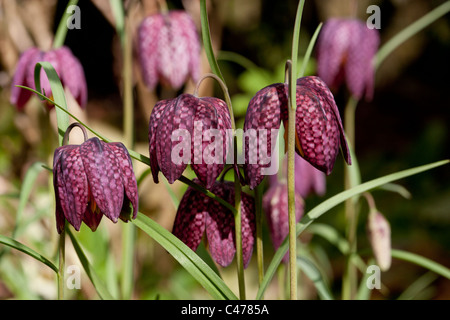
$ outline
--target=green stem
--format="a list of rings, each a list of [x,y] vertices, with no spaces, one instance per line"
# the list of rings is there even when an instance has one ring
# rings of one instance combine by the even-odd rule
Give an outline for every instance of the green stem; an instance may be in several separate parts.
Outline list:
[[[262,282],[264,277],[264,269],[263,250],[262,227],[262,218],[263,220],[262,211],[262,194],[263,190],[261,185],[258,185],[255,190],[255,200],[256,222],[256,254],[257,258],[258,278],[258,282],[260,286]]]
[[[59,246],[58,250],[59,254],[59,266],[57,275],[58,281],[58,300],[63,300],[64,298],[64,283],[65,261],[65,235],[66,225],[65,225],[60,235],[59,236]]]
[[[351,256],[355,253],[357,248],[356,239],[357,215],[356,202],[355,198],[351,198],[345,201],[345,212],[347,224],[347,231],[346,229],[347,238],[350,248],[347,258],[347,265],[343,276],[342,295],[343,299],[346,300],[352,299],[355,297],[357,290],[357,272],[356,267],[352,262]],[[358,100],[351,96],[345,108],[344,128],[345,127],[348,144],[354,154],[355,138],[355,116]],[[344,183],[345,191],[355,186],[351,178],[351,172],[352,168],[346,166],[345,171]]]
[[[72,15],[72,12],[68,11],[69,6],[75,6],[78,4],[78,0],[70,0],[67,6],[61,19],[54,37],[53,46],[54,49],[56,49],[64,45],[64,44],[68,30],[67,23],[68,18]]]

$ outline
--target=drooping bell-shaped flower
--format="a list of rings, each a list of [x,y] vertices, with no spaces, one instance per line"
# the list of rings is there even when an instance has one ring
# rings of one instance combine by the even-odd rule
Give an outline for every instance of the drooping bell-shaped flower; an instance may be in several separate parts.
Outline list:
[[[159,101],[154,107],[150,116],[149,133],[149,145],[150,163],[154,182],[158,183],[158,174],[160,170],[170,183],[176,181],[182,174],[189,163],[203,185],[209,188],[214,184],[217,178],[222,171],[226,162],[227,151],[231,143],[231,137],[227,132],[231,127],[231,118],[227,105],[223,100],[212,97],[198,97],[188,94],[181,94],[178,98]]]
[[[297,79],[296,96],[297,103],[296,116],[296,152],[317,169],[329,175],[332,171],[338,152],[341,147],[345,161],[351,165],[350,153],[346,141],[339,111],[332,94],[324,82],[319,77],[310,76]],[[267,168],[272,165],[271,158],[274,146],[272,138],[276,138],[282,120],[287,128],[288,118],[288,89],[285,83],[277,83],[261,89],[251,100],[247,110],[244,126],[245,139],[244,143],[245,161],[244,169],[247,181],[251,189],[255,188],[263,179]]]
[[[187,80],[189,76],[196,82],[200,75],[200,42],[197,30],[195,24],[190,16],[186,12],[179,10],[173,10],[166,13],[159,13],[146,17],[139,26],[138,35],[138,52],[144,82],[150,90],[154,89],[158,82],[170,86],[175,89],[179,89]]]
[[[382,271],[386,271],[390,268],[391,262],[391,231],[389,222],[386,219],[378,210],[372,209],[369,214],[367,223],[367,227],[368,235],[375,258],[378,265]]]
[[[173,234],[186,244],[190,248],[195,251],[200,243],[205,232],[212,258],[220,265],[224,267],[228,266],[232,261],[236,252],[235,237],[235,225],[233,213],[228,209],[215,200],[194,189],[189,187],[182,199],[178,208],[173,227]],[[252,255],[255,236],[255,209],[254,198],[245,193],[242,193],[241,204],[241,213],[242,243],[243,259],[244,269],[248,266]],[[234,184],[228,181],[222,182],[218,181],[211,187],[211,192],[228,202],[234,205]]]
[[[64,46],[44,52],[34,47],[24,52],[19,59],[17,66],[16,71],[12,80],[12,85],[10,99],[10,103],[22,111],[25,105],[31,97],[32,91],[21,88],[15,86],[20,85],[29,87],[35,90],[34,75],[34,71],[36,63],[43,61],[51,63],[58,75],[63,86],[68,89],[80,106],[84,108],[87,102],[87,86],[84,71],[80,61],[76,58],[68,47]],[[52,95],[50,84],[44,71],[41,69],[40,80],[42,90],[49,99]]]
[[[138,210],[138,193],[136,180],[128,151],[122,143],[106,143],[94,137],[79,145],[65,145],[55,149],[53,167],[53,179],[56,202],[56,213],[57,231],[61,234],[66,220],[78,231],[83,222],[95,231],[104,215],[116,224],[119,218],[125,221],[129,220],[131,203],[133,210],[133,218],[136,218]]]
[[[374,57],[378,49],[380,40],[378,30],[368,28],[365,22],[355,19],[334,18],[327,21],[324,25],[317,43],[318,74],[331,89],[336,89],[345,81],[349,90],[357,99],[361,99],[364,95],[368,99],[372,98],[374,88]]]
[[[268,223],[271,238],[275,250],[277,250],[289,232],[288,203],[288,190],[286,181],[285,180],[281,182],[276,182],[271,185],[263,197],[262,203],[263,209],[266,215]],[[295,211],[296,223],[300,220],[303,215],[304,209],[304,199],[295,191]],[[289,258],[288,252],[283,258],[283,262],[287,263]]]
[[[320,196],[324,195],[326,190],[326,178],[325,174],[314,167],[300,156],[296,152],[295,157],[295,190],[304,200],[309,194],[314,193]],[[287,177],[287,155],[284,158],[283,164],[281,168],[283,177]],[[269,184],[273,185],[277,183],[279,174],[269,176]]]

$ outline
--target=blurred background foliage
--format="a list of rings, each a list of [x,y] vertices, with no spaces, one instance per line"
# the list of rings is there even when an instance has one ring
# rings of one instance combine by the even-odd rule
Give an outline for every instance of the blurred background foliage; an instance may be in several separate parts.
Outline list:
[[[447,15],[405,43],[389,56],[377,72],[374,98],[371,102],[360,101],[356,114],[356,150],[363,182],[386,174],[450,157],[450,99],[449,90],[450,22]],[[50,49],[52,38],[66,5],[66,1],[46,0],[0,0],[0,233],[9,237],[16,224],[20,226],[16,238],[50,258],[56,257],[57,245],[51,175],[46,169],[39,174],[20,222],[15,222],[19,195],[25,174],[32,163],[39,160],[51,167],[53,152],[57,142],[48,114],[36,99],[20,114],[9,104],[10,82],[20,53],[32,45]],[[242,126],[248,102],[258,90],[271,83],[284,81],[284,64],[290,53],[297,1],[241,0],[213,0],[208,3],[213,43],[233,101],[238,126]],[[89,92],[89,101],[83,117],[96,130],[113,139],[120,140],[122,119],[121,80],[121,52],[107,0],[80,0],[81,29],[69,31],[65,43],[81,61],[85,71]],[[393,247],[420,254],[450,267],[450,171],[448,165],[398,182],[410,192],[410,200],[386,190],[373,191],[377,207],[391,223]],[[138,234],[136,249],[134,299],[192,299],[209,297],[193,278],[150,238]],[[56,280],[51,270],[21,253],[7,250],[0,257],[0,299],[52,299],[56,297]],[[437,299],[450,299],[450,282],[442,277],[436,277],[420,267],[394,259],[391,269],[382,274],[383,288],[372,292],[373,299],[394,299],[415,282],[420,289],[408,298]],[[120,257],[120,229],[104,218],[98,232],[94,233],[84,227],[77,234],[94,266],[115,296],[120,296],[117,280]],[[364,21],[369,15],[364,11],[370,3],[381,7],[381,44],[444,1],[436,0],[359,0],[358,17]],[[137,60],[134,69],[136,111],[135,120],[136,150],[147,156],[148,117],[155,102],[163,98],[174,97],[177,93],[160,87],[154,92],[148,92],[142,85]],[[336,16],[348,16],[351,11],[351,0],[311,0],[306,2],[301,28],[300,55],[304,54],[310,38],[319,23]],[[141,210],[170,231],[176,210],[164,183],[154,185],[149,175],[140,187]],[[320,264],[337,297],[345,260],[339,251],[324,240],[306,233],[301,240],[306,244],[299,250],[310,250]],[[306,199],[306,211],[330,196],[343,190],[343,160],[339,157],[333,173],[327,179],[327,194],[323,197],[311,196]],[[132,6],[134,1],[125,1],[133,24],[132,35],[143,16],[157,12],[156,0],[143,0]],[[360,250],[369,248],[365,226],[368,209],[365,201],[360,201],[358,240]],[[339,206],[319,220],[345,233],[343,206]],[[194,0],[168,1],[169,9],[186,9],[200,26],[198,1]],[[82,290],[68,290],[69,298],[92,299],[99,298],[83,272]],[[246,271],[248,297],[253,297],[257,289],[255,265],[251,264]],[[220,271],[225,281],[236,293],[235,265]],[[309,281],[301,277],[300,297],[314,299],[316,295]],[[274,251],[264,225],[265,260],[269,263]],[[334,94],[341,113],[349,95],[343,88]],[[203,86],[201,94],[221,96],[220,90],[211,83]],[[278,298],[279,288],[275,278],[266,294],[266,298]],[[176,182],[172,187],[179,199],[186,187]],[[78,264],[76,255],[68,248],[68,263]],[[315,74],[314,56],[306,72],[307,76]],[[194,84],[190,83],[183,90],[192,93]],[[137,175],[147,169],[136,164]],[[203,71],[208,72],[208,62],[203,58]],[[208,258],[203,246],[198,253]],[[370,258],[370,250],[363,257]]]

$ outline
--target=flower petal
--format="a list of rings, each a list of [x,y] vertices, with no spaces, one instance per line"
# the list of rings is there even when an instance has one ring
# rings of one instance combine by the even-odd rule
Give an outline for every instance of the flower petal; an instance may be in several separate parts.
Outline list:
[[[185,152],[191,153],[191,138],[193,131],[193,126],[195,110],[199,102],[197,98],[189,94],[182,94],[175,99],[172,99],[165,108],[156,131],[156,153],[159,167],[162,172],[170,184],[174,183],[183,173],[188,163],[191,159],[191,155],[186,155]],[[181,150],[177,155],[176,150]],[[181,141],[179,141],[178,137],[182,137]]]
[[[208,208],[208,198],[201,193],[191,188],[188,188],[179,205],[175,219],[172,233],[190,248],[194,251],[196,251],[202,239],[205,229],[205,218]]]
[[[243,141],[245,156],[245,161],[244,170],[246,174],[246,179],[249,185],[250,189],[254,189],[264,178],[261,168],[266,168],[271,165],[271,161],[265,157],[271,157],[275,145],[272,145],[272,129],[278,130],[281,122],[281,109],[283,105],[287,105],[286,85],[282,84],[275,84],[264,88],[258,92],[251,100],[248,107],[245,119],[244,128],[245,140]],[[262,137],[262,132],[266,133],[266,139]]]
[[[115,154],[117,163],[121,171],[121,176],[126,196],[130,201],[133,207],[133,219],[135,219],[137,215],[139,208],[139,199],[137,183],[133,169],[132,161],[131,160],[128,151],[124,145],[118,141],[114,143],[108,143],[108,146],[112,149]]]
[[[80,147],[80,151],[92,196],[102,213],[115,223],[120,215],[123,203],[124,195],[124,188],[121,177],[122,173],[120,168],[116,160],[116,156],[113,150],[104,142],[95,137],[83,143]]]
[[[55,151],[54,158],[54,178],[55,196],[57,204],[57,224],[58,232],[62,232],[61,225],[61,210],[69,223],[78,231],[80,227],[82,220],[88,201],[89,192],[87,179],[84,168],[79,146],[68,145],[59,148]]]

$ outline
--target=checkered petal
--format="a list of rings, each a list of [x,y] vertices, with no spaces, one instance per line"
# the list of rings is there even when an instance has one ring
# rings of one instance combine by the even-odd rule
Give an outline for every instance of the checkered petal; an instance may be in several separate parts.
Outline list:
[[[158,82],[158,60],[159,56],[158,47],[159,34],[164,27],[165,29],[163,16],[159,14],[155,14],[147,17],[143,20],[138,29],[138,50],[143,80],[147,87],[151,90],[155,88]]]
[[[155,104],[150,117],[149,132],[149,149],[150,165],[154,182],[159,183],[158,174],[160,170],[158,163],[156,151],[157,140],[156,139],[156,134],[161,118],[164,113],[165,109],[172,100],[162,100]]]
[[[179,205],[175,219],[172,233],[190,248],[194,251],[197,249],[202,239],[205,229],[206,218],[205,218],[209,208],[209,198],[203,194],[192,188],[188,188]]]
[[[255,241],[256,229],[255,204],[254,198],[247,194],[243,192],[241,196],[241,219],[242,240],[243,260],[244,268],[247,268],[250,262],[253,251]],[[234,192],[232,192],[233,196],[234,199]]]
[[[15,86],[17,85],[27,86],[35,89],[34,82],[34,77],[28,77],[30,66],[33,65],[33,73],[34,71],[34,64],[31,63],[34,61],[39,61],[42,55],[41,51],[36,48],[30,48],[21,55],[17,64],[16,70],[13,77],[12,82],[10,99],[10,103],[18,108],[18,110],[22,110],[32,95],[31,91],[17,87]]]
[[[171,184],[177,180],[182,174],[191,158],[186,156],[183,151],[188,150],[190,153],[194,121],[195,109],[199,102],[197,98],[188,94],[183,94],[169,101],[162,114],[156,132],[156,154],[159,168],[164,175]],[[177,129],[186,131],[179,131],[181,138],[175,135]],[[179,154],[172,155],[176,150],[180,150]],[[174,141],[172,141],[172,135],[174,135]]]
[[[289,233],[288,194],[287,183],[277,183],[272,185],[264,195],[262,205],[267,218],[270,234],[274,248],[277,250]],[[304,209],[304,202],[299,194],[295,193],[295,209],[296,221],[298,222],[303,215]],[[283,262],[287,263],[289,258],[287,253],[283,258]]]
[[[80,228],[83,216],[85,212],[88,201],[89,191],[88,183],[83,164],[82,157],[79,146],[68,145],[59,148],[55,151],[54,158],[54,183],[56,204],[56,211],[57,229],[60,234],[64,226],[64,217],[77,231]]]
[[[119,218],[123,204],[124,198],[124,187],[121,176],[122,171],[117,162],[115,153],[108,144],[95,137],[83,143],[80,147],[80,151],[92,196],[100,211],[115,223]]]
[[[351,165],[351,159],[338,109],[330,91],[323,81],[318,77],[305,77],[297,80],[297,107],[296,118],[297,152],[315,167],[328,175],[332,171],[340,146],[346,162]]]
[[[139,206],[139,199],[137,183],[133,169],[133,167],[128,151],[124,145],[118,141],[114,143],[108,143],[108,145],[115,154],[117,163],[119,168],[121,172],[121,177],[124,188],[125,194],[132,205],[133,209],[133,219],[137,218],[137,214]]]
[[[272,146],[272,129],[279,129],[281,121],[281,112],[282,106],[287,106],[287,97],[285,84],[275,84],[264,88],[256,93],[249,103],[245,119],[244,128],[245,140],[243,141],[245,157],[244,169],[250,189],[254,189],[264,178],[261,169],[270,166],[270,160],[267,164],[267,159],[262,159],[262,155],[270,157],[275,150],[271,150],[276,146]],[[259,130],[263,130],[267,133],[265,142]]]

